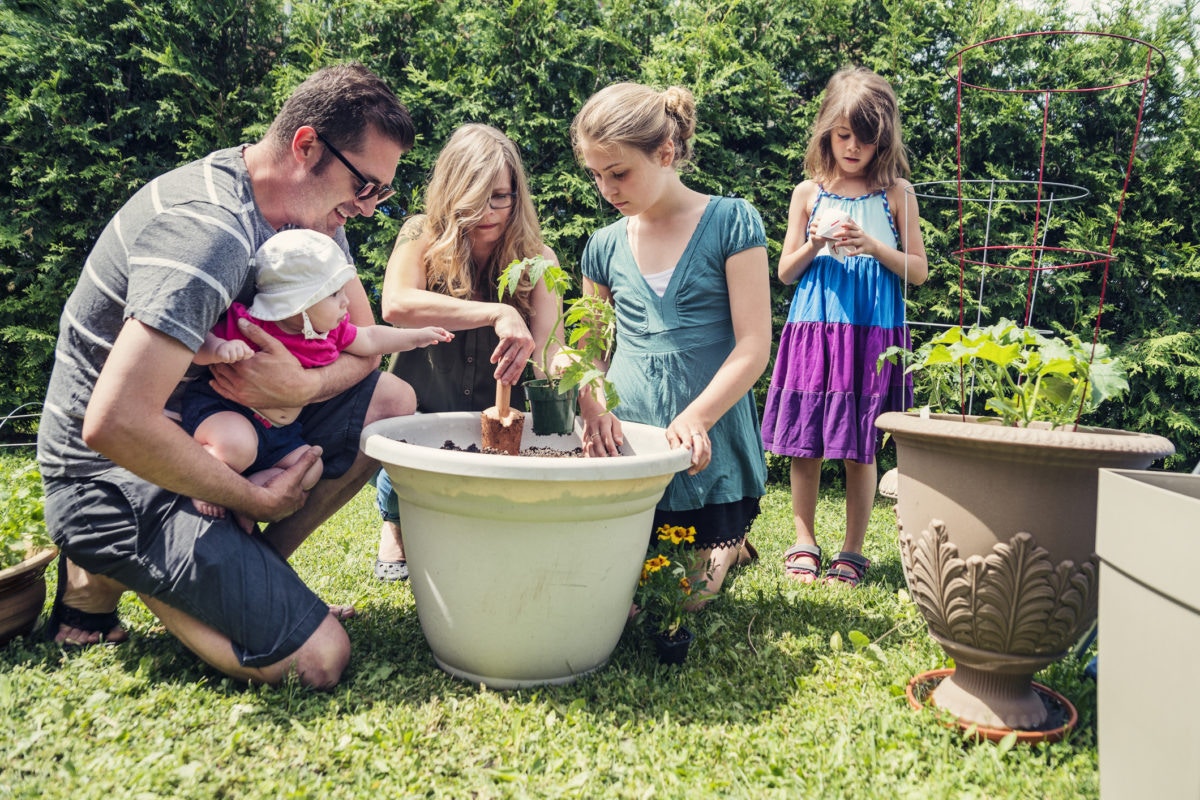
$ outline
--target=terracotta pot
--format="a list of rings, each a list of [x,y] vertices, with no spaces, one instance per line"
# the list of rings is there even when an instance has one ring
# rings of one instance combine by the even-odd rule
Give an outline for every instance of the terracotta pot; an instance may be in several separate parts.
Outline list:
[[[1078,711],[1066,698],[1045,686],[1035,682],[1030,685],[1046,705],[1054,707],[1049,721],[1037,730],[1014,730],[1010,728],[990,728],[961,720],[947,721],[947,726],[960,728],[970,736],[998,743],[1011,734],[1015,734],[1016,743],[1030,744],[1060,741],[1078,721]],[[911,679],[906,688],[906,695],[911,707],[918,710],[924,707],[928,697],[939,684],[954,673],[954,669],[937,669],[918,674]]]
[[[439,449],[449,439],[461,448],[480,442],[479,414],[463,412],[415,415],[376,422],[363,430],[362,451],[383,464],[397,493],[410,579],[421,626],[438,665],[454,676],[499,689],[566,683],[605,664],[624,630],[651,533],[654,508],[674,473],[689,466],[690,454],[684,449],[669,449],[663,429],[625,422],[623,456],[607,458],[551,458],[474,453]],[[537,437],[527,425],[522,446],[562,449],[562,436]]]
[[[1064,655],[1095,621],[1097,605],[1096,509],[1098,468],[1143,468],[1175,451],[1163,437],[1096,428],[1050,430],[1047,426],[1003,427],[996,419],[892,412],[882,415],[875,424],[896,439],[898,460],[897,510],[901,556],[909,591],[926,619],[931,635],[955,661],[955,673],[941,682],[932,695],[933,704],[967,722],[990,728],[1033,730],[1047,722],[1048,710],[1031,685],[1032,675]]]
[[[0,571],[0,645],[4,645],[17,636],[27,635],[32,631],[45,602],[46,592],[45,569],[58,553],[56,548],[50,547],[39,551],[21,563]]]

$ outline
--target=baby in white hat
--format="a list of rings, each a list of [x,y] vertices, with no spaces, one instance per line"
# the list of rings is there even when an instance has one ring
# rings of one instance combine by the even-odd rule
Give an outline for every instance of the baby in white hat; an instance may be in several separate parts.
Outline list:
[[[332,364],[343,351],[364,357],[406,351],[453,340],[453,333],[436,326],[408,329],[384,325],[356,326],[349,321],[345,286],[357,274],[336,241],[316,231],[296,229],[278,233],[261,246],[255,256],[256,294],[249,308],[235,301],[207,337],[194,359],[195,364],[232,363],[252,357],[257,347],[239,331],[239,320],[247,319],[281,342],[305,368]],[[295,462],[307,448],[299,422],[293,422],[300,409],[255,409],[243,407],[216,394],[204,379],[192,381],[181,400],[184,427],[213,455],[260,486]],[[303,489],[310,490],[321,477],[323,466],[318,459],[303,481]],[[225,508],[193,499],[198,512],[223,518]],[[255,520],[241,520],[243,527],[250,531]]]

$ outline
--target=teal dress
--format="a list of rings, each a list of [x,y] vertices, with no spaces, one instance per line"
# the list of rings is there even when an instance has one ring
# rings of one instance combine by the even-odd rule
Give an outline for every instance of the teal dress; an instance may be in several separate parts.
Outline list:
[[[609,373],[621,400],[615,412],[619,419],[665,427],[706,387],[733,349],[735,341],[725,269],[726,259],[740,252],[767,244],[761,218],[752,205],[741,199],[712,197],[676,267],[663,296],[659,298],[641,274],[628,244],[626,218],[621,219],[593,234],[583,253],[582,272],[587,278],[609,289],[617,316],[616,346]],[[719,504],[741,504],[752,499],[754,509],[765,490],[766,468],[753,392],[747,392],[709,431],[713,454],[709,467],[695,475],[677,472],[657,507],[666,511],[689,511]]]

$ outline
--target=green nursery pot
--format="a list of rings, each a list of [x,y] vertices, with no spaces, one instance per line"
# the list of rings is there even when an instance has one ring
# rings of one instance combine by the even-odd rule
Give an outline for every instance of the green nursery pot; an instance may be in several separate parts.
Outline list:
[[[525,383],[526,398],[532,418],[533,432],[538,435],[571,434],[574,428],[578,395],[578,389],[574,388],[564,394],[560,394],[557,387],[545,379],[536,379]]]

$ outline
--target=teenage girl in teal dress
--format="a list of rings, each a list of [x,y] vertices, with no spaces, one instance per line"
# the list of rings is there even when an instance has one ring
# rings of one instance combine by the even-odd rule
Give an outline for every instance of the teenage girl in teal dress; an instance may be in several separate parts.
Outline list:
[[[752,387],[767,365],[771,341],[769,272],[763,227],[757,211],[744,200],[709,196],[686,187],[677,170],[690,160],[696,107],[690,91],[675,86],[662,93],[636,84],[616,84],[589,99],[572,124],[572,140],[578,156],[592,176],[603,198],[623,214],[621,219],[594,234],[583,253],[584,292],[596,292],[613,303],[617,317],[617,343],[608,373],[621,399],[615,413],[606,415],[589,395],[580,398],[589,455],[616,454],[622,419],[664,427],[670,445],[692,449],[692,467],[674,478],[658,506],[653,530],[663,524],[695,527],[699,567],[694,576],[706,581],[705,594],[716,594],[730,566],[736,563],[764,492],[766,472]]]

